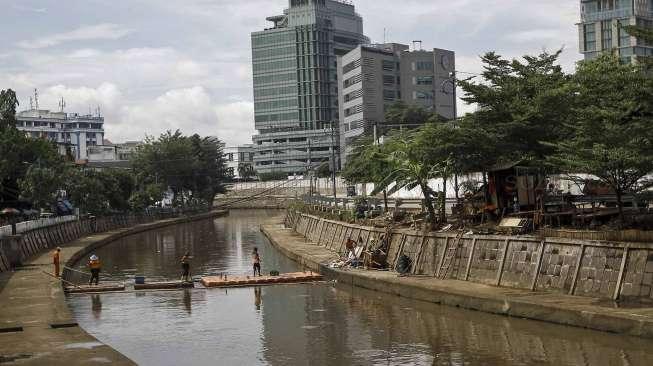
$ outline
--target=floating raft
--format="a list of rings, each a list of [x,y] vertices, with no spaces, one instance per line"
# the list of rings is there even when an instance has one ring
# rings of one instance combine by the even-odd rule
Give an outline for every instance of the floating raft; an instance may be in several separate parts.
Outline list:
[[[100,292],[125,291],[125,284],[116,282],[108,282],[104,283],[100,283],[99,285],[87,285],[69,286],[65,287],[65,292],[70,293],[93,293]]]
[[[208,288],[214,287],[242,287],[259,285],[292,283],[303,282],[319,281],[323,279],[322,275],[312,272],[298,272],[294,273],[288,273],[277,276],[238,277],[228,277],[225,279],[218,276],[202,277],[201,281],[204,286]]]
[[[166,289],[192,288],[194,288],[194,283],[192,282],[170,281],[172,282],[156,282],[141,284],[134,284],[134,289],[137,290]]]

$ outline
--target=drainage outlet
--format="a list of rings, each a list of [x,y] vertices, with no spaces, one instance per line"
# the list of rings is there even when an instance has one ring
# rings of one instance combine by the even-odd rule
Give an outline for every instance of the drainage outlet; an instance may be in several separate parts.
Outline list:
[[[8,333],[21,332],[23,331],[23,327],[21,326],[15,326],[17,327],[12,327],[0,328],[0,333]]]
[[[50,324],[50,327],[54,329],[69,328],[78,327],[78,323],[72,322],[74,323],[64,323]]]

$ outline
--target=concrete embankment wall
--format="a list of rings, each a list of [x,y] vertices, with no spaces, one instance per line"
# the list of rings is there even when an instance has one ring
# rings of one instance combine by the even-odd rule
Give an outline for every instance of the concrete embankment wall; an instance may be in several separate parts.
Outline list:
[[[5,237],[0,239],[0,273],[8,271],[20,266],[37,253],[75,240],[88,235],[105,232],[121,228],[125,228],[167,218],[160,215],[119,215],[119,216],[68,221],[31,230],[18,235]],[[215,212],[193,215],[193,220],[215,216]],[[180,217],[179,221],[182,222],[189,217]]]
[[[217,210],[201,214],[196,214],[191,216],[181,217],[175,219],[151,223],[145,226],[133,227],[126,231],[119,232],[104,239],[96,241],[73,254],[66,262],[66,267],[73,267],[77,262],[85,257],[90,253],[101,247],[105,246],[125,237],[170,226],[209,219],[228,215],[228,210]],[[69,272],[64,272],[64,276]]]
[[[448,278],[496,286],[506,287],[610,299],[653,300],[653,244],[588,241],[582,241],[558,238],[540,238],[525,236],[466,235],[461,238],[460,247],[451,266]],[[391,230],[388,263],[394,266],[399,256],[406,255],[413,260],[412,274],[436,276],[443,263],[447,249],[455,242],[456,233],[425,233],[408,230]],[[360,226],[325,219],[289,210],[285,219],[285,227],[291,227],[313,243],[343,255],[345,254],[345,241],[350,237],[355,240],[360,236],[368,247],[384,233],[386,229]]]

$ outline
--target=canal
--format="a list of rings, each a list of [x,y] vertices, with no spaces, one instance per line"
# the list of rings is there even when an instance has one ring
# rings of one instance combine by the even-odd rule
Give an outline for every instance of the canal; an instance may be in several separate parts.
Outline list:
[[[70,295],[67,301],[81,327],[101,341],[111,346],[141,365],[476,365],[653,365],[653,341],[527,320],[511,318],[414,301],[332,283],[276,286],[255,288],[134,292],[94,295]],[[145,275],[148,280],[171,280],[180,276],[179,259],[187,249],[193,255],[191,271],[193,275],[225,273],[235,275],[250,272],[250,252],[258,246],[263,262],[263,272],[278,270],[282,272],[302,270],[298,266],[273,248],[259,230],[259,224],[280,211],[234,211],[227,217],[176,226],[131,236],[98,250],[97,254],[104,263],[102,280],[133,281],[134,275]]]

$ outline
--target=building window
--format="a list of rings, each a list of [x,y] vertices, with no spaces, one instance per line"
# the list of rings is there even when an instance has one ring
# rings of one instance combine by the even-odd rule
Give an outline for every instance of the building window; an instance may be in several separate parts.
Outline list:
[[[360,98],[363,96],[363,90],[361,89],[359,89],[357,90],[345,95],[344,100],[346,102]]]
[[[394,71],[395,69],[395,62],[387,60],[382,60],[382,69],[385,71]]]
[[[596,51],[596,43],[595,24],[593,23],[591,24],[587,24],[583,26],[584,30],[584,35],[585,45],[584,50],[587,52]]]
[[[383,90],[383,94],[384,100],[389,101],[393,101],[396,97],[396,92],[393,90]]]
[[[612,48],[612,22],[611,20],[601,21],[602,39],[602,50],[608,50]]]
[[[416,63],[416,70],[429,70],[429,71],[433,70],[434,66],[433,62],[429,61],[419,61],[417,62]]]
[[[416,85],[433,85],[433,76],[419,76],[417,77],[416,78]]]
[[[434,97],[433,92],[425,92],[417,91],[415,92],[414,93],[414,99],[419,100],[430,100],[434,99]]]
[[[358,59],[352,62],[351,62],[343,67],[343,74],[345,74],[361,66],[361,59]]]
[[[383,84],[386,85],[394,85],[395,83],[395,77],[391,75],[383,75]]]

